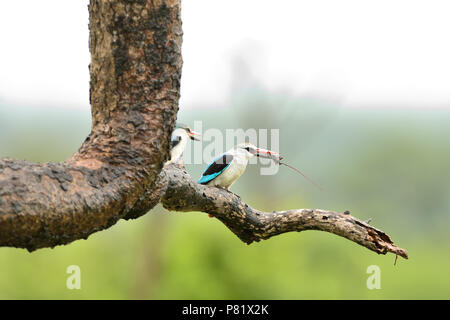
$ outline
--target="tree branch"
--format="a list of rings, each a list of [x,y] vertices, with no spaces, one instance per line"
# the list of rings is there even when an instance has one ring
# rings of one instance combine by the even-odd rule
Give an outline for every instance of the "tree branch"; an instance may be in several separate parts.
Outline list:
[[[392,252],[407,259],[407,251],[395,246],[387,234],[351,216],[330,211],[305,209],[267,213],[256,210],[244,203],[237,195],[225,190],[196,184],[180,164],[170,164],[161,171],[169,153],[170,137],[177,113],[181,72],[181,46],[182,34],[180,14],[180,0],[91,0],[89,5],[90,23],[91,79],[90,96],[93,129],[78,151],[69,159],[61,163],[32,163],[20,160],[0,159],[0,246],[24,247],[29,250],[69,243],[115,224],[120,218],[129,219],[143,215],[161,201],[166,209],[181,211],[202,211],[214,215],[243,241],[248,244],[290,231],[321,230],[339,235],[381,254]]]
[[[391,252],[404,258],[408,258],[407,251],[395,245],[387,234],[350,215],[331,211],[315,209],[302,209],[273,212],[263,212],[252,208],[242,201],[239,197],[228,190],[196,184],[181,164],[171,164],[164,167],[163,174],[167,176],[168,184],[165,195],[161,198],[161,202],[166,209],[185,212],[194,211],[205,212],[214,216],[222,222],[245,243],[249,244],[253,242],[267,239],[280,234],[293,231],[318,230],[329,232],[348,239],[379,254],[384,254]]]
[[[20,160],[0,159],[0,246],[24,247],[29,250],[69,243],[77,239],[86,238],[92,233],[109,227],[122,218],[134,218],[145,213],[156,205],[164,190],[161,184],[156,183],[163,165],[169,154],[170,138],[177,115],[182,61],[181,56],[182,34],[180,12],[180,0],[145,0],[139,1],[117,0],[91,0],[89,6],[90,50],[91,54],[90,73],[91,80],[90,95],[92,119],[92,130],[78,151],[69,159],[61,163],[32,163]],[[145,193],[145,202],[141,199]]]

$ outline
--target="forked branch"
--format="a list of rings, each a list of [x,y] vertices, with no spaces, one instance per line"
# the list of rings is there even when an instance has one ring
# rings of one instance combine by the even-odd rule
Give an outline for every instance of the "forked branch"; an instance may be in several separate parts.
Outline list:
[[[319,230],[330,232],[346,238],[381,254],[392,252],[407,259],[407,251],[395,246],[387,234],[351,216],[331,211],[304,209],[267,213],[252,209],[236,195],[226,190],[196,184],[181,165],[174,164],[163,167],[169,153],[171,135],[177,115],[182,61],[181,56],[182,34],[180,12],[181,0],[148,0],[138,1],[116,0],[105,1],[91,0],[89,7],[90,16],[91,86],[90,96],[92,116],[92,131],[80,148],[72,157],[63,162],[41,164],[11,159],[0,159],[0,246],[20,247],[30,250],[69,243],[111,226],[121,219],[137,218],[152,209],[159,201],[169,210],[207,212],[220,220],[243,241],[248,244],[290,231]]]

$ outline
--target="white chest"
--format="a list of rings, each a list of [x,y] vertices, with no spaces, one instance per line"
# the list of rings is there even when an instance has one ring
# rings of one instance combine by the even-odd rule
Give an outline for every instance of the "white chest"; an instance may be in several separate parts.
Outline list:
[[[225,188],[229,188],[245,171],[248,161],[247,159],[243,159],[239,157],[235,157],[230,165],[216,178],[209,183],[209,185],[213,185],[217,186],[218,185]]]
[[[186,138],[182,138],[180,142],[170,151],[170,156],[171,158],[169,162],[177,162],[181,157],[186,147],[187,141],[187,139]]]

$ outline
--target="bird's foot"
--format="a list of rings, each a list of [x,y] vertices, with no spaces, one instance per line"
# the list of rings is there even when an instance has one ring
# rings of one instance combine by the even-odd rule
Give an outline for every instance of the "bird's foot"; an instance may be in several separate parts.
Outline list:
[[[240,199],[242,198],[237,194],[229,190],[228,187],[224,187],[219,185],[214,186],[222,190],[224,190],[236,196]]]
[[[242,198],[237,194],[227,189],[226,188],[227,191],[240,199]]]

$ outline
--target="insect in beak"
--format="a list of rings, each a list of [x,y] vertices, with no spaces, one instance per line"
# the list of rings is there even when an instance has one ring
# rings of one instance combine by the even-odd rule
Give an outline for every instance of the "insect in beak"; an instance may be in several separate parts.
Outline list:
[[[259,157],[271,159],[277,162],[279,162],[282,158],[279,153],[273,151],[260,148],[258,148],[257,147],[255,156]]]

